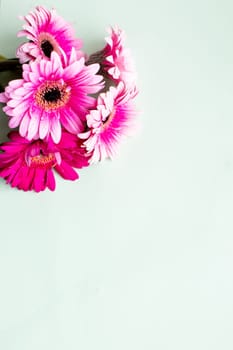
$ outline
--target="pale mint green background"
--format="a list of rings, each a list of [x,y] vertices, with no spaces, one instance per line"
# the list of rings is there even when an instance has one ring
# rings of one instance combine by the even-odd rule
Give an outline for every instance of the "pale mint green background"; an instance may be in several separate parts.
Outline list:
[[[233,82],[233,3],[229,0],[162,0],[126,1],[93,0],[89,1],[42,1],[46,5],[55,5],[61,14],[75,25],[77,34],[84,39],[88,52],[100,48],[107,25],[117,23],[127,31],[129,45],[137,63],[140,91],[138,105],[141,110],[141,132],[125,144],[119,157],[113,162],[107,162],[82,171],[80,182],[72,183],[59,180],[56,193],[46,192],[40,195],[13,190],[0,180],[0,350],[233,350],[233,344]],[[11,57],[18,42],[15,35],[20,26],[17,16],[28,12],[38,2],[25,0],[17,1],[2,0],[0,14],[0,51]],[[7,124],[3,119],[1,125]]]

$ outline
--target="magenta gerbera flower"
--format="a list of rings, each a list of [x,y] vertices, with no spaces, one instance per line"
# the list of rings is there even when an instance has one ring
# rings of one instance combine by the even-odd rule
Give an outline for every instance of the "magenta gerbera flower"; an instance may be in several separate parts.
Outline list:
[[[1,145],[0,149],[5,152],[0,153],[0,177],[4,178],[11,186],[26,191],[32,190],[39,192],[48,188],[52,191],[55,191],[55,179],[53,171],[55,170],[63,178],[67,180],[75,180],[79,177],[73,167],[80,168],[88,166],[88,157],[84,154],[85,150],[80,147],[80,142],[76,136],[64,131],[59,144],[54,144],[51,139],[47,142],[40,140],[30,141],[20,136],[18,132],[11,132],[9,135],[10,141]]]
[[[87,116],[87,125],[89,130],[83,133],[79,134],[79,137],[84,140],[83,144],[87,151],[87,154],[90,155],[90,163],[94,163],[107,158],[111,158],[115,155],[119,143],[122,137],[128,134],[131,129],[135,126],[135,122],[134,118],[136,113],[132,100],[137,94],[136,88],[128,90],[122,82],[116,88],[112,87],[105,93],[101,93],[99,97],[98,97],[96,109],[90,111],[90,112]]]
[[[130,50],[124,47],[125,34],[122,30],[117,27],[108,29],[110,35],[107,37],[105,39],[107,43],[103,50],[97,52],[90,56],[88,63],[100,63],[102,71],[107,73],[110,78],[117,84],[121,81],[123,81],[125,85],[134,86],[136,81],[136,73]]]
[[[6,88],[4,93],[0,94],[0,102],[7,103],[3,109],[10,118],[9,124],[10,128],[14,128],[18,126],[20,135],[30,140],[39,138],[44,139],[50,135],[55,143],[59,143],[61,136],[61,125],[71,133],[76,134],[83,131],[85,117],[89,109],[95,104],[95,99],[88,95],[96,93],[103,88],[102,76],[96,74],[99,69],[99,64],[85,66],[83,57],[77,61],[77,56],[75,50],[73,50],[65,68],[56,52],[51,53],[51,60],[44,59],[33,61],[28,64],[23,65],[23,79],[12,80]]]
[[[37,6],[34,11],[31,11],[27,16],[21,17],[27,23],[23,26],[23,30],[19,31],[18,35],[19,37],[26,36],[29,41],[20,45],[17,51],[17,56],[22,64],[39,56],[50,58],[52,52],[57,52],[61,56],[66,55],[70,55],[72,48],[74,48],[79,51],[79,55],[83,55],[80,51],[82,44],[81,39],[75,39],[74,30],[63,18],[58,15],[54,9],[50,11],[41,6]]]

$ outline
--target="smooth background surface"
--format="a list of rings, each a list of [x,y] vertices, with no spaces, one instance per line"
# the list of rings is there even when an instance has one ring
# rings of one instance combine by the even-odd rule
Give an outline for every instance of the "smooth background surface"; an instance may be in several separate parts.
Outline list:
[[[138,69],[140,93],[137,104],[141,111],[142,131],[124,145],[118,158],[113,162],[106,162],[80,172],[80,182],[71,183],[58,180],[56,193],[45,192],[39,195],[13,190],[0,181],[0,349],[5,350],[172,350],[233,350],[233,254],[233,113],[232,102],[233,86],[232,1],[190,0],[116,1],[43,1],[46,6],[55,5],[60,14],[75,25],[77,35],[83,38],[86,50],[90,52],[102,47],[106,26],[117,23],[125,29]],[[17,18],[18,14],[25,14],[38,3],[34,1],[2,1],[0,15],[0,52],[10,57],[19,42],[15,36],[21,25]],[[7,125],[3,118],[2,125]]]

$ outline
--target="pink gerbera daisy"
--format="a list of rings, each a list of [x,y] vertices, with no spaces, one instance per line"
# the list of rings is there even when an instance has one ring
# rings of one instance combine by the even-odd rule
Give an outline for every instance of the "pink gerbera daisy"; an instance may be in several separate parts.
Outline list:
[[[135,85],[136,78],[136,74],[134,64],[131,55],[130,50],[124,47],[125,34],[122,30],[117,27],[108,29],[110,35],[107,37],[105,39],[107,43],[103,50],[97,52],[90,56],[88,63],[93,63],[97,62],[101,64],[101,69],[103,72],[107,72],[108,76],[117,84],[121,81],[123,81],[125,85],[131,86],[131,87]]]
[[[89,130],[83,133],[79,134],[79,137],[84,140],[83,144],[87,151],[87,154],[91,156],[90,163],[94,163],[106,158],[111,158],[115,155],[119,142],[123,136],[127,135],[132,127],[134,126],[135,109],[132,103],[132,100],[137,93],[136,88],[128,90],[122,82],[116,88],[112,87],[105,93],[101,93],[98,98],[96,109],[90,111],[90,112],[87,116],[87,125]]]
[[[102,76],[96,74],[99,69],[99,64],[85,66],[83,57],[77,61],[77,56],[75,50],[73,50],[67,64],[64,68],[59,56],[55,51],[51,55],[51,60],[44,59],[32,61],[28,64],[23,65],[23,79],[12,80],[6,88],[4,93],[0,94],[0,102],[7,103],[3,109],[7,115],[11,117],[9,123],[10,128],[14,128],[18,126],[20,135],[30,140],[38,138],[44,139],[50,135],[55,143],[59,143],[61,136],[61,125],[70,132],[76,134],[83,131],[85,115],[87,114],[89,108],[93,106],[95,99],[88,95],[96,93],[103,88]]]
[[[73,46],[81,55],[83,54],[79,51],[82,45],[81,39],[75,39],[73,28],[61,17],[56,12],[54,9],[50,11],[41,6],[37,6],[34,11],[31,11],[27,16],[21,17],[27,23],[23,26],[23,30],[19,31],[18,35],[19,37],[26,36],[30,41],[20,45],[17,51],[17,56],[22,64],[39,56],[50,58],[52,52],[57,52],[61,56],[70,54]]]
[[[9,135],[10,141],[1,145],[0,149],[5,152],[0,153],[0,177],[5,178],[7,183],[8,183],[13,187],[26,191],[32,190],[39,192],[49,188],[51,191],[55,191],[55,179],[53,171],[54,169],[65,179],[74,181],[79,177],[73,167],[80,168],[88,165],[88,158],[84,154],[84,149],[81,148],[77,137],[64,131],[61,140],[59,144],[54,144],[51,139],[46,142],[42,140],[32,141],[31,142],[20,136],[18,132],[11,132]]]

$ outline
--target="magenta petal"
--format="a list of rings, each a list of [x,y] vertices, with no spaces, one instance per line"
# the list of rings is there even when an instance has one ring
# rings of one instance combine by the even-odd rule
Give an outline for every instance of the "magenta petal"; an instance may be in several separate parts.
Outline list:
[[[56,187],[56,184],[54,175],[52,171],[50,170],[48,170],[47,173],[47,187],[52,191],[54,191]]]
[[[72,79],[77,73],[79,73],[82,68],[83,68],[84,64],[84,60],[82,57],[80,60],[73,63],[64,70],[64,75],[65,79],[70,80],[68,79]]]
[[[62,165],[56,165],[55,168],[58,173],[65,179],[73,181],[79,178],[79,177],[75,170],[63,161],[61,164]]]
[[[37,192],[43,191],[45,190],[46,182],[45,183],[46,175],[46,170],[42,168],[38,168],[35,173],[34,182],[34,190]]]
[[[68,109],[64,109],[64,110],[61,117],[61,121],[62,125],[66,128],[66,130],[74,134],[77,134],[83,130],[83,124],[78,115],[70,108]]]
[[[56,185],[53,170],[54,169],[65,179],[73,181],[79,177],[73,167],[81,168],[88,165],[88,158],[85,154],[85,151],[76,135],[73,135],[63,130],[60,143],[55,144],[50,137],[46,140],[36,140],[30,141],[20,136],[18,132],[14,131],[9,134],[10,141],[3,143],[0,147],[0,177],[3,177],[12,187],[16,187],[25,191],[32,190],[39,192],[48,188],[53,191],[54,191]]]

